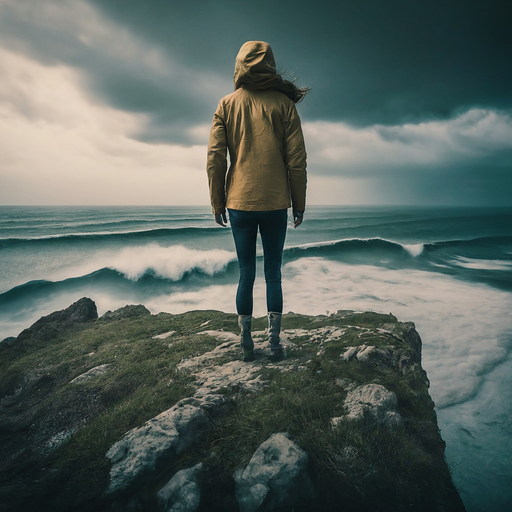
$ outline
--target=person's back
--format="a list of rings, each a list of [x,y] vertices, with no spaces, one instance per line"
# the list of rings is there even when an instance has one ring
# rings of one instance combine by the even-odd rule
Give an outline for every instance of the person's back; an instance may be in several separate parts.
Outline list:
[[[285,157],[285,132],[294,104],[280,92],[271,90],[255,91],[241,88],[221,101],[221,107],[225,122],[228,147],[231,160],[231,164],[227,178],[226,188],[228,192],[226,203],[227,208],[265,211],[291,207]]]
[[[212,207],[216,222],[224,226],[227,221],[224,211],[228,210],[240,268],[240,278],[236,301],[242,333],[241,342],[244,352],[244,360],[254,360],[253,343],[250,332],[253,304],[252,293],[256,268],[256,237],[259,229],[263,243],[271,351],[271,357],[282,357],[283,351],[279,337],[283,301],[281,283],[281,265],[287,222],[287,208],[293,206],[294,228],[301,224],[305,205],[306,181],[306,154],[300,120],[294,105],[305,96],[308,89],[300,89],[277,74],[272,50],[266,42],[252,41],[243,45],[237,57],[234,77],[235,92],[223,98],[219,103],[213,119],[209,142],[207,167]],[[229,150],[231,168],[227,169],[227,154]]]

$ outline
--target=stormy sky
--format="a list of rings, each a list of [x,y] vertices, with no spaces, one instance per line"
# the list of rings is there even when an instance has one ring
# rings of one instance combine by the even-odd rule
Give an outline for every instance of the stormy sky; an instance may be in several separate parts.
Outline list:
[[[308,203],[317,204],[512,205],[512,4],[504,1],[443,0],[419,1],[406,0],[276,1],[209,0],[182,2],[171,0],[0,0],[0,204],[209,204],[205,170],[207,140],[211,119],[219,98],[231,92],[235,55],[246,40],[265,40],[272,45],[280,72],[313,90],[299,106],[308,152]]]

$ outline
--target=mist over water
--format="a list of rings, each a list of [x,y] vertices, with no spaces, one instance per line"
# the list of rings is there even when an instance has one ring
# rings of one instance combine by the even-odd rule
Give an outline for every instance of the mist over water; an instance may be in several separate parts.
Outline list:
[[[512,209],[367,208],[311,207],[301,228],[288,231],[283,264],[284,310],[313,315],[344,309],[392,313],[402,321],[414,321],[423,341],[423,364],[431,382],[431,394],[435,402],[453,478],[469,511],[498,511],[512,509],[512,390]],[[0,339],[17,334],[43,315],[65,307],[84,295],[96,301],[100,313],[132,303],[143,303],[154,313],[162,311],[177,313],[195,309],[218,309],[234,313],[238,269],[230,230],[215,226],[208,208],[44,208],[0,207]],[[266,314],[261,248],[259,252],[254,315]]]

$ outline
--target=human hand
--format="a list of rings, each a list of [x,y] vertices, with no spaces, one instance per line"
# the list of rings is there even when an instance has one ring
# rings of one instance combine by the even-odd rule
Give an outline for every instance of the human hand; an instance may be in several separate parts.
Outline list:
[[[293,210],[294,228],[297,228],[303,222],[303,218],[304,212],[300,212],[294,209]]]
[[[227,219],[225,211],[224,213],[220,214],[216,214],[214,215],[216,223],[224,227],[227,227]]]

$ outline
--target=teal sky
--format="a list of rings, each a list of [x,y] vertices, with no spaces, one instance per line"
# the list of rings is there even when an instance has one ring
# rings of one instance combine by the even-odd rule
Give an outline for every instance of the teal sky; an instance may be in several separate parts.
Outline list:
[[[0,0],[0,204],[208,204],[205,165],[209,124],[219,99],[232,91],[233,58],[246,40],[264,40],[272,44],[279,69],[313,90],[300,106],[308,153],[308,200],[310,204],[419,204],[512,206],[512,38],[510,28],[512,5],[501,1],[354,1],[282,2],[131,0]]]

